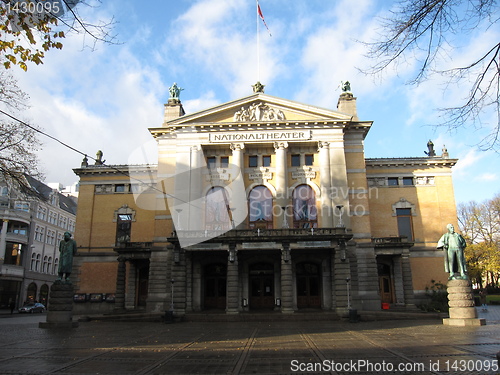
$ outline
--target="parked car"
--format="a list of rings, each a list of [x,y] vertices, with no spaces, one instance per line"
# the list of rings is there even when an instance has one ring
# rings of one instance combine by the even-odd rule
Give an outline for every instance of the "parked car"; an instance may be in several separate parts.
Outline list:
[[[24,307],[19,308],[19,313],[33,313],[37,312],[42,313],[45,311],[45,307],[43,304],[39,303],[28,303],[23,306]]]

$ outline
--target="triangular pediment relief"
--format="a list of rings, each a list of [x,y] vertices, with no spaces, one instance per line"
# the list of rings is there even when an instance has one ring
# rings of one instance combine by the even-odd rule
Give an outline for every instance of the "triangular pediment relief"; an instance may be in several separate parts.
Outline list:
[[[225,103],[196,113],[186,115],[176,119],[166,122],[169,126],[201,123],[230,123],[267,122],[320,121],[350,121],[352,116],[339,112],[283,99],[260,93],[259,93],[234,101]]]

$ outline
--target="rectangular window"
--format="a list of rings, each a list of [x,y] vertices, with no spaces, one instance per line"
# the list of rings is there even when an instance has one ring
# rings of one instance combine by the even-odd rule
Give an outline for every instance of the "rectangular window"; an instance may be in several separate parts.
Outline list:
[[[305,165],[310,166],[312,166],[314,163],[314,155],[312,154],[306,154],[305,157]]]
[[[398,186],[398,177],[388,177],[388,186]]]
[[[228,168],[229,166],[229,157],[227,156],[222,156],[220,159],[220,164],[221,168]]]
[[[406,236],[408,239],[408,241],[413,241],[412,219],[411,208],[397,208],[396,211],[398,228],[398,232],[399,236]]]
[[[15,202],[15,207],[13,207],[17,210],[26,211],[24,212],[29,212],[29,203],[25,202]]]
[[[116,185],[115,186],[115,190],[113,191],[121,193],[125,192],[125,184],[118,184]]]
[[[292,155],[291,156],[291,165],[292,167],[296,167],[300,166],[300,155],[296,154]]]
[[[132,215],[130,214],[118,214],[117,217],[117,226],[116,239],[117,243],[123,243],[130,242],[131,231]]]
[[[263,156],[263,161],[262,159],[263,165],[263,167],[270,167],[271,165],[271,157],[270,155],[267,155]]]
[[[214,156],[210,157],[207,157],[207,165],[209,169],[215,169],[216,167],[216,157]]]
[[[412,186],[414,185],[413,178],[414,177],[403,177],[403,185],[406,186]]]
[[[249,166],[250,168],[254,168],[258,167],[258,159],[257,155],[253,155],[249,156]]]

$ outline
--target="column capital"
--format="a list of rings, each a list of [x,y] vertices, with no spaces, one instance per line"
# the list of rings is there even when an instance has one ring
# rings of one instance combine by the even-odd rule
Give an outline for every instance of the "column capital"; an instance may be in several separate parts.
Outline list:
[[[245,148],[245,144],[243,143],[231,143],[230,145],[230,149],[233,151],[240,151],[244,149]]]
[[[192,145],[190,148],[191,152],[197,152],[202,150],[202,149],[201,145]]]
[[[318,150],[325,149],[329,148],[330,142],[324,141],[318,141]]]
[[[283,150],[287,148],[288,148],[288,142],[284,141],[286,142],[274,142],[274,146],[275,150]]]

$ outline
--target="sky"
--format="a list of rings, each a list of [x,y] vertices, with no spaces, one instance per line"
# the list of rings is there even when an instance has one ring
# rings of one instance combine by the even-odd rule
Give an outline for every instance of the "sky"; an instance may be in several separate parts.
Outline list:
[[[266,94],[334,110],[341,92],[340,81],[350,81],[360,120],[374,122],[365,142],[365,157],[422,157],[431,139],[439,155],[444,144],[452,158],[460,159],[453,169],[456,203],[487,200],[499,192],[499,155],[492,151],[480,151],[477,144],[496,120],[493,114],[485,113],[484,130],[471,127],[451,132],[429,125],[441,122],[437,108],[457,105],[466,95],[462,85],[445,85],[441,78],[435,77],[418,86],[404,84],[415,76],[416,59],[409,59],[381,76],[373,77],[359,72],[375,63],[366,57],[366,47],[359,41],[372,41],[377,37],[379,16],[387,15],[391,2],[380,0],[293,0],[260,0],[260,6],[272,36],[258,19],[255,0],[151,0],[147,1],[107,0],[95,8],[79,4],[77,9],[83,19],[93,23],[114,19],[113,31],[117,44],[97,43],[93,49],[91,37],[68,32],[62,50],[48,51],[42,65],[29,65],[28,71],[13,70],[20,86],[30,97],[30,109],[23,114],[23,118],[40,127],[45,132],[93,158],[100,149],[106,164],[128,164],[155,163],[155,144],[147,128],[161,126],[163,119],[163,105],[169,99],[168,88],[175,82],[183,89],[180,98],[188,114],[252,94],[251,86],[258,80],[264,84]],[[39,155],[46,182],[58,182],[66,186],[79,181],[71,169],[80,167],[83,156],[50,139],[42,137],[43,147]],[[460,48],[445,51],[442,68],[469,61],[500,39],[499,28],[479,33],[477,28],[460,37]],[[146,159],[137,156],[141,148],[149,151]]]

